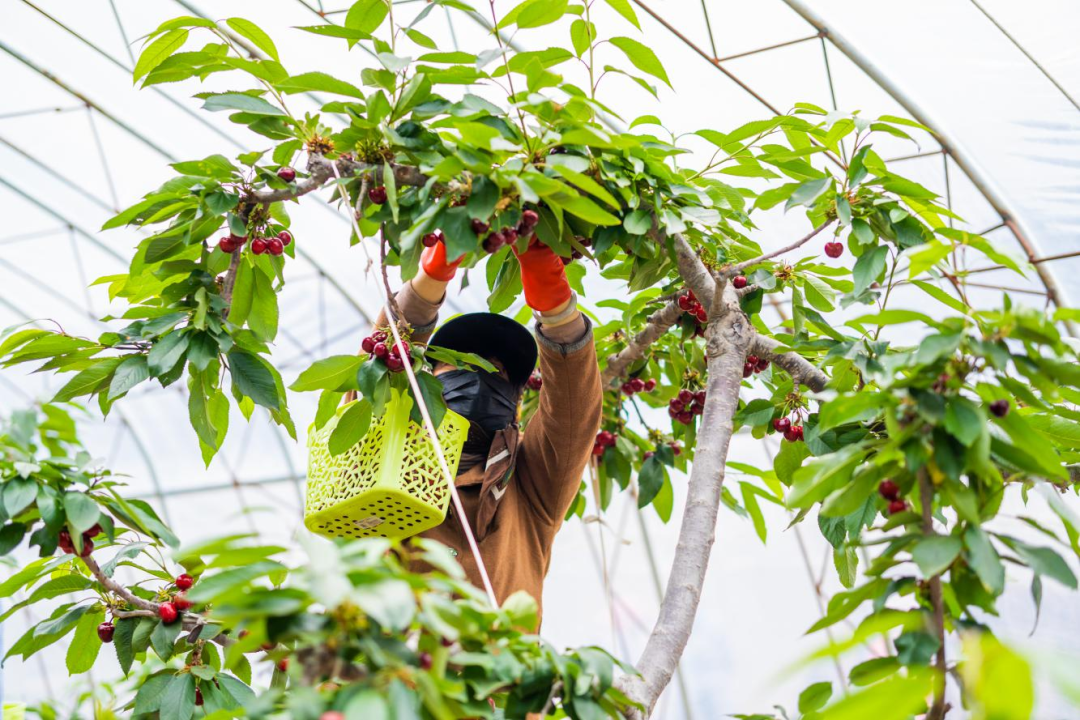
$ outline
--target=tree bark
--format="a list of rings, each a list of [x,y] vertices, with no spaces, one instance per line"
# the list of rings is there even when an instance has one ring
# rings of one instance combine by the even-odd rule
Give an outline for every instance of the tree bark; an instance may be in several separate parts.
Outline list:
[[[738,405],[743,366],[753,335],[752,327],[740,310],[733,290],[727,289],[722,302],[725,311],[710,321],[706,331],[708,364],[708,397],[702,419],[689,482],[687,499],[675,555],[658,618],[644,651],[636,664],[640,676],[624,676],[620,681],[620,689],[646,709],[638,717],[649,717],[660,695],[673,676],[691,633],[713,543],[728,451],[733,433],[733,418]]]

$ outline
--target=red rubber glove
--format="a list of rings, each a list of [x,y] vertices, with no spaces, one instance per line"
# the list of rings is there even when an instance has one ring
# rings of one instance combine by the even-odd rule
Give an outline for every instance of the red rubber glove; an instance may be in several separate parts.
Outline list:
[[[514,249],[521,267],[521,277],[526,305],[539,312],[547,312],[569,301],[573,295],[561,259],[547,246],[542,243],[534,236],[526,251],[520,254]]]
[[[424,248],[421,258],[421,265],[424,271],[430,278],[443,282],[449,282],[454,276],[458,267],[464,258],[464,254],[454,262],[447,262],[445,242],[439,241],[434,246]]]

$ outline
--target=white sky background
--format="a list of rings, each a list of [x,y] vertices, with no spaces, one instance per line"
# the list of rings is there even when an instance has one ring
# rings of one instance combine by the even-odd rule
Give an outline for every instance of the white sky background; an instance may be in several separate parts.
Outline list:
[[[171,175],[167,158],[18,61],[9,51],[21,54],[181,161],[241,150],[150,90],[136,91],[126,73],[20,0],[0,2],[0,328],[32,317],[56,319],[70,332],[96,336],[105,328],[94,319],[113,311],[102,288],[84,289],[91,280],[124,268],[107,250],[127,258],[139,235],[130,229],[96,233],[114,206],[126,207]],[[966,0],[883,2],[818,0],[810,4],[906,91],[969,153],[1020,212],[1043,256],[1080,250],[1080,113]],[[781,673],[823,641],[802,634],[820,616],[797,537],[781,511],[769,506],[769,546],[760,544],[749,523],[722,509],[708,582],[684,665],[694,718],[768,710],[776,701],[792,708],[798,690],[812,680],[837,678],[828,663]],[[229,531],[256,530],[267,540],[288,540],[300,525],[298,485],[284,479],[303,475],[305,451],[260,417],[247,425],[235,415],[226,448],[209,470],[203,469],[180,390],[134,392],[104,424],[91,414],[83,427],[91,450],[131,477],[132,491],[152,496],[158,484],[172,494],[164,509],[180,536],[192,540]],[[601,644],[631,662],[639,654],[658,607],[636,514],[617,501],[606,515],[605,547],[615,600],[614,640],[599,567],[598,524],[569,523],[559,536],[545,595],[545,636],[559,646]],[[317,357],[355,351],[379,298],[363,275],[363,254],[347,251],[347,223],[316,200],[291,209],[297,245],[313,259],[290,262],[275,359],[288,381]],[[726,131],[769,112],[640,10],[645,40],[664,61],[677,92],[662,89],[659,102],[620,77],[605,78],[601,96],[627,123],[639,114],[657,114],[677,134],[706,127]],[[369,55],[291,28],[321,22],[300,0],[191,1],[210,17],[244,16],[272,34],[291,73],[321,70],[358,84]],[[983,3],[1075,98],[1080,96],[1080,9],[1073,0],[987,1]],[[819,40],[728,62],[725,66],[782,110],[799,101],[832,104]],[[718,55],[726,56],[812,35],[814,30],[778,0],[707,0]],[[1029,648],[1079,652],[1080,600],[1048,580],[1039,631],[1027,640],[1033,617],[1026,572],[1009,570],[1018,587],[999,604],[1006,621],[994,627]],[[132,65],[108,0],[34,3],[125,65]],[[830,46],[829,55],[838,107],[870,116],[904,113],[878,86]],[[46,652],[48,679],[37,662],[9,662],[3,672],[4,700],[31,700],[68,693],[61,655]],[[224,114],[202,113],[190,95],[204,89],[240,89],[243,80],[216,77],[204,85],[160,86],[246,149],[267,148],[270,142],[231,125]],[[129,40],[188,10],[173,0],[116,0],[117,11]],[[977,232],[996,226],[1001,220],[951,161],[948,187],[955,208]],[[485,50],[493,45],[473,22],[456,15],[452,32],[438,10],[419,27],[444,49]],[[648,3],[704,51],[711,51],[699,0],[654,0]],[[0,372],[0,409],[6,412],[56,389],[48,375],[29,376],[20,368]],[[662,525],[650,508],[644,514],[663,579],[674,550],[685,480],[676,479],[676,517]],[[759,243],[776,248],[806,230],[806,218],[774,212],[760,219]],[[944,162],[941,155],[898,163],[898,169],[945,195]],[[771,448],[743,434],[734,441],[732,459],[768,466]],[[815,576],[826,559],[824,542],[812,520],[799,526]],[[600,35],[642,35],[597,2]],[[522,33],[515,40],[529,50],[566,35],[566,24]],[[1068,297],[1080,295],[1077,259],[1051,264]],[[479,277],[443,313],[480,308],[486,295]],[[885,158],[938,148],[924,135],[919,149],[891,139],[876,146]],[[986,272],[981,281],[1038,292],[1039,280]],[[298,428],[306,428],[314,412],[314,395],[290,397]],[[669,693],[658,717],[683,718],[678,694]],[[27,624],[25,614],[4,624],[4,640],[9,646]],[[940,314],[920,297],[900,294],[896,303]],[[1002,249],[1021,255],[1007,230],[989,233]],[[976,304],[1000,303],[1000,291],[971,289]],[[595,282],[582,302],[590,306],[613,291]],[[1063,717],[1067,711],[1048,698],[1039,717]],[[1014,298],[1042,306],[1041,296],[1016,294]],[[405,3],[397,12],[410,17],[421,5]],[[315,108],[303,97],[293,96],[293,108]],[[691,137],[685,145],[706,152],[706,143]],[[837,590],[830,567],[822,590]],[[71,187],[41,168],[34,159],[77,186]],[[568,64],[558,68],[572,78],[578,72]],[[1032,513],[1043,516],[1041,501],[1034,499]],[[498,1],[500,15],[514,5]],[[228,484],[266,482],[241,489]]]

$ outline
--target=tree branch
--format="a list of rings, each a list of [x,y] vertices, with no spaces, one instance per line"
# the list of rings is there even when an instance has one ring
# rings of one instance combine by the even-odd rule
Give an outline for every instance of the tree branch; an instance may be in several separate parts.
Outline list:
[[[109,591],[125,600],[129,604],[139,609],[149,611],[157,615],[158,604],[138,597],[104,573],[94,558],[89,555],[83,559],[87,567],[101,585]]]
[[[933,629],[940,644],[936,656],[936,665],[939,675],[935,680],[932,705],[924,720],[942,720],[948,709],[945,702],[945,694],[947,679],[947,668],[945,644],[944,607],[940,573],[930,578],[929,585],[932,613]],[[933,489],[928,475],[924,467],[918,471],[918,479],[920,494],[920,503],[922,507],[922,529],[925,536],[935,536],[932,514]]]
[[[661,308],[648,317],[646,327],[628,341],[627,346],[617,353],[610,355],[607,360],[607,364],[602,374],[602,386],[608,386],[624,374],[627,368],[633,363],[642,358],[649,347],[677,322],[682,311],[675,300],[670,300]]]
[[[804,384],[816,392],[824,390],[828,382],[828,377],[812,363],[794,351],[780,353],[776,351],[781,347],[781,343],[773,339],[755,332],[750,349],[750,353],[767,359],[787,372],[799,384]]]
[[[725,269],[725,274],[729,276],[738,274],[743,270],[794,250],[800,247],[809,241],[834,222],[835,222],[835,217],[815,228],[806,236],[787,246],[761,256],[735,264]]]
[[[686,505],[675,556],[656,625],[636,666],[641,676],[625,676],[619,680],[619,688],[631,698],[645,707],[644,717],[648,716],[673,675],[690,636],[713,543],[728,451],[733,432],[733,419],[738,404],[744,359],[753,338],[752,328],[740,309],[733,289],[728,286],[722,299],[713,304],[724,309],[711,317],[706,330],[708,365],[707,399],[698,436],[708,440],[697,445],[690,475]]]

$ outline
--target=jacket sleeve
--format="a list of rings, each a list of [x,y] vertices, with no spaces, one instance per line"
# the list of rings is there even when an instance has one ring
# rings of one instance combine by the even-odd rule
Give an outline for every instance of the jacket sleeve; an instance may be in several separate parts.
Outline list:
[[[542,329],[537,332],[540,371],[543,383],[539,393],[539,406],[525,429],[520,448],[518,485],[539,516],[549,524],[559,524],[579,489],[582,473],[589,459],[602,414],[602,390],[591,323],[583,317],[586,329],[580,339],[569,343],[557,343],[544,336]]]

